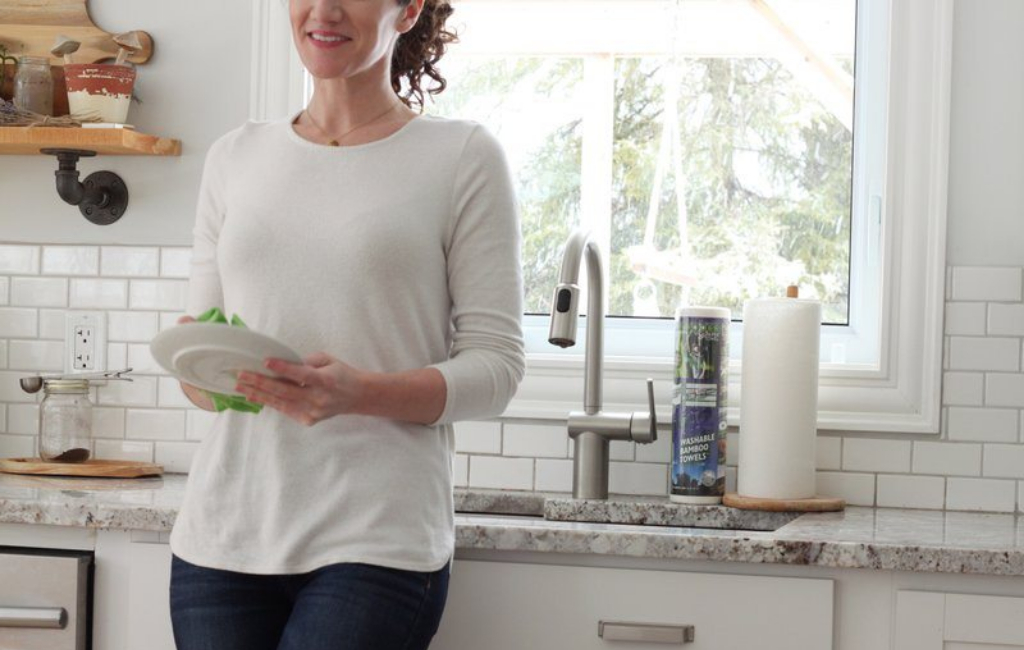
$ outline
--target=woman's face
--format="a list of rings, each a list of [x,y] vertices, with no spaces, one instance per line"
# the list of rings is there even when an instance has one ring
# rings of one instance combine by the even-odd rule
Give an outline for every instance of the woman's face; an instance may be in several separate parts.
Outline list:
[[[413,27],[421,3],[414,1],[403,7],[397,0],[290,0],[289,7],[294,42],[304,66],[317,79],[347,78],[367,70],[375,65],[383,65],[386,70],[396,38]]]

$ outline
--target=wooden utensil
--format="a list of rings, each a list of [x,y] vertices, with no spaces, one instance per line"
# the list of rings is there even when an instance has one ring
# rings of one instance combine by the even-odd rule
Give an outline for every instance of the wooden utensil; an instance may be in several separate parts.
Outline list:
[[[124,65],[128,57],[141,49],[142,45],[138,31],[132,31],[113,35],[113,39],[120,49],[115,61],[115,65]]]
[[[65,65],[70,65],[74,63],[72,54],[80,48],[81,43],[70,38],[64,35],[58,35],[54,46],[50,51],[52,55],[62,57]]]

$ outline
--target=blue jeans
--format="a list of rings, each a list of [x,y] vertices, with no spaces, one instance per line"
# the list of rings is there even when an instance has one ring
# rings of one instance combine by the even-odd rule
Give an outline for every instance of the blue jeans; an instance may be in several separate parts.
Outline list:
[[[302,575],[255,575],[196,566],[173,555],[171,569],[170,604],[174,638],[179,650],[426,650],[439,625],[446,601],[449,575],[449,566],[434,572],[414,572],[356,563],[333,564]]]

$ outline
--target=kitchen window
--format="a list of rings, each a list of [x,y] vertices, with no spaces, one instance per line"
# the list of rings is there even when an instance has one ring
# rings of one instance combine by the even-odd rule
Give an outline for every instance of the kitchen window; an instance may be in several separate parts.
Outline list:
[[[950,0],[731,0],[456,0],[452,24],[462,38],[440,64],[450,86],[428,109],[429,113],[474,119],[486,124],[504,142],[516,178],[523,219],[528,375],[508,414],[526,417],[557,417],[580,402],[582,346],[562,351],[547,344],[548,309],[566,237],[573,226],[584,225],[594,231],[604,256],[610,318],[606,320],[606,404],[643,405],[643,376],[671,379],[674,307],[681,302],[732,307],[733,404],[738,404],[743,300],[781,292],[786,284],[800,283],[804,295],[822,300],[824,309],[819,426],[847,430],[937,431],[944,271],[945,194],[951,6]],[[310,88],[286,38],[287,17],[268,1],[255,11],[253,116],[270,116],[301,108]]]

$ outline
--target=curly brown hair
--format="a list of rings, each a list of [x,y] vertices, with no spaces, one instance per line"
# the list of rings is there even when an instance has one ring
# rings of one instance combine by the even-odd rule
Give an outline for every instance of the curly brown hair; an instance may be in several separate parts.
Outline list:
[[[424,108],[425,92],[431,95],[440,94],[448,84],[436,66],[445,53],[447,45],[458,40],[457,34],[445,28],[445,23],[455,10],[448,0],[425,0],[421,13],[414,27],[408,32],[400,36],[392,56],[391,75],[392,87],[403,103],[410,107],[417,106],[421,114]],[[425,89],[421,84],[424,77],[429,77],[435,84]],[[396,0],[402,6],[407,6],[412,0]],[[403,81],[406,87],[403,91]]]

